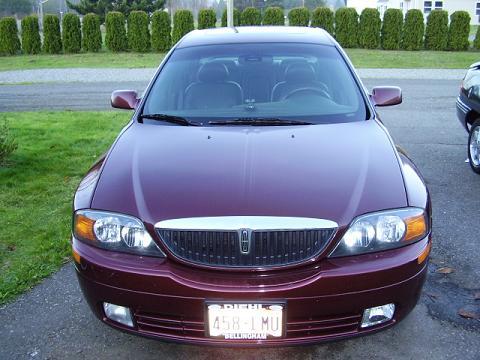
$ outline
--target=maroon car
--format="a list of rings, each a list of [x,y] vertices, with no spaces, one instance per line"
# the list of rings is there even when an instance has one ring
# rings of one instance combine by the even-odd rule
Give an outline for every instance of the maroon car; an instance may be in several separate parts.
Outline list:
[[[281,345],[302,344],[366,334],[391,326],[405,317],[414,308],[424,283],[431,244],[431,209],[429,195],[422,177],[407,156],[396,148],[374,107],[401,103],[401,89],[381,86],[368,95],[345,53],[325,31],[319,29],[276,27],[196,30],[182,39],[165,58],[141,100],[132,90],[113,93],[112,106],[136,111],[107,154],[92,167],[75,193],[72,248],[80,286],[95,315],[108,325],[135,334],[167,340],[214,345]]]

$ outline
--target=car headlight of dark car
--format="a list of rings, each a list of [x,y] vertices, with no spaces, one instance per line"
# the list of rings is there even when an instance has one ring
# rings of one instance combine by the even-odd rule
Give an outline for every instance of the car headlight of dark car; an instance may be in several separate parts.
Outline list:
[[[93,210],[78,210],[74,216],[74,237],[90,245],[105,249],[142,255],[164,257],[165,255],[158,247],[140,220],[131,216],[115,213]]]
[[[401,247],[415,242],[425,237],[429,232],[428,220],[423,209],[415,208],[404,208],[402,209],[390,210],[366,214],[358,217],[353,221],[341,240],[329,256],[336,257],[361,254],[379,251]]]

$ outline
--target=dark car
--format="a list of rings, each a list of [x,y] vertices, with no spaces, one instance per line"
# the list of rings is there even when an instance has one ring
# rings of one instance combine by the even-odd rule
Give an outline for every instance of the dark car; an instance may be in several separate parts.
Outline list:
[[[96,317],[117,329],[154,338],[200,344],[225,345],[285,345],[309,343],[371,333],[399,322],[414,308],[425,280],[431,243],[431,209],[429,195],[423,179],[407,156],[396,148],[374,107],[401,103],[401,90],[394,87],[375,88],[369,96],[340,46],[324,30],[286,27],[246,27],[195,31],[184,37],[164,59],[141,100],[133,91],[116,91],[112,96],[112,106],[136,111],[107,154],[91,168],[75,193],[72,246],[79,283]]]
[[[456,102],[457,116],[460,122],[469,135],[467,149],[469,163],[473,171],[480,174],[480,62],[471,65],[464,78],[460,89],[460,93]]]

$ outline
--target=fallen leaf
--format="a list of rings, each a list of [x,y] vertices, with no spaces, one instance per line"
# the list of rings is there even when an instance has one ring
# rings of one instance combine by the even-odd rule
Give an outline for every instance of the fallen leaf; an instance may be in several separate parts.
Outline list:
[[[459,315],[464,318],[471,319],[479,319],[480,317],[480,316],[478,313],[464,309],[460,309],[458,312]]]
[[[445,274],[449,274],[454,272],[455,270],[453,268],[449,267],[441,267],[436,270],[437,273]]]

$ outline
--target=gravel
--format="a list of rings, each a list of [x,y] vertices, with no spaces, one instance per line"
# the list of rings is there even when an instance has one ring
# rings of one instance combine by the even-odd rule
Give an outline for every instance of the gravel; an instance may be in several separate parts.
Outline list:
[[[124,81],[149,81],[155,72],[154,68],[111,69],[69,68],[65,69],[46,69],[24,70],[8,71],[0,72],[0,84],[37,83],[68,83],[73,82],[90,83]],[[434,80],[461,80],[465,73],[465,69],[359,69],[358,72],[361,78],[368,79],[411,79],[415,80],[419,79]]]

